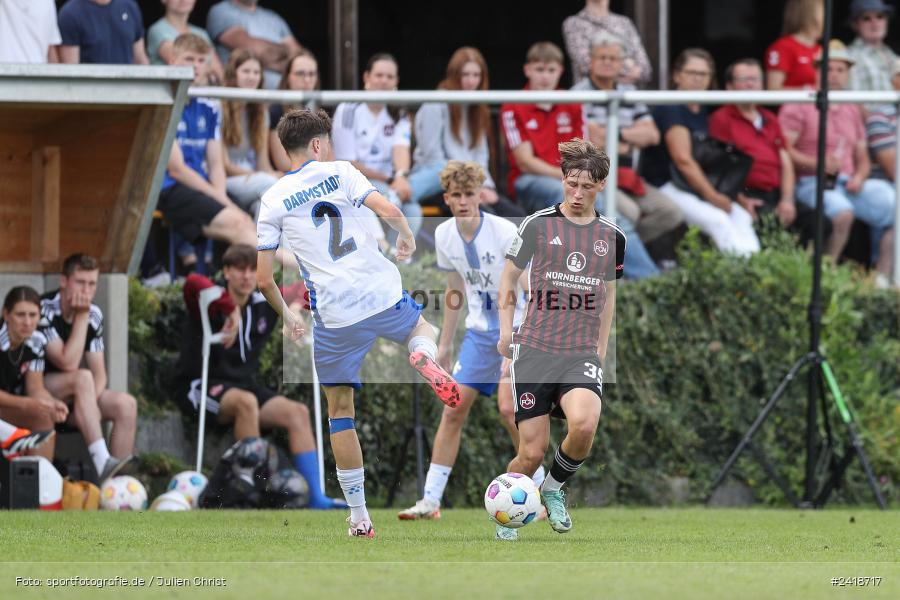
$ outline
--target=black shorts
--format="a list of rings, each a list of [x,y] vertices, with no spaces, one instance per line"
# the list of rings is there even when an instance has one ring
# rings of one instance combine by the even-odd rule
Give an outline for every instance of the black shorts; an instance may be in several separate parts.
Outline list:
[[[160,192],[157,208],[162,212],[165,219],[187,242],[193,243],[202,236],[202,227],[208,225],[224,207],[221,203],[199,191],[179,183],[176,183]]]
[[[246,391],[255,395],[260,408],[272,398],[280,394],[253,382],[237,383],[214,379],[210,378],[208,385],[206,407],[207,412],[214,415],[219,415],[219,403],[227,391],[234,388]],[[198,378],[181,384],[179,387],[180,391],[177,397],[180,404],[186,412],[199,413],[202,380]]]
[[[513,344],[513,358],[510,368],[510,373],[515,401],[515,423],[548,414],[552,417],[566,418],[559,404],[561,397],[573,389],[584,388],[602,397],[602,371],[598,356],[592,353],[585,353],[561,355],[553,354],[519,344]]]

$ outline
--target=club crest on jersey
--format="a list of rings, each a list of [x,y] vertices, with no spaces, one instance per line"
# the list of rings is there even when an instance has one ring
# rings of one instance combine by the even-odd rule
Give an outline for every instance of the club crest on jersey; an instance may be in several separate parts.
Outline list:
[[[572,124],[570,116],[567,113],[563,112],[557,115],[557,125],[559,133],[570,133],[572,130]]]
[[[384,126],[383,133],[385,137],[392,137],[394,132],[394,123],[389,123]]]
[[[586,262],[585,256],[579,252],[571,252],[566,261],[566,265],[569,271],[577,273],[581,271],[585,268]]]
[[[26,361],[21,364],[19,368],[20,368],[20,374],[24,376],[28,372],[29,368],[29,362]]]
[[[604,256],[608,253],[609,249],[608,243],[604,240],[596,240],[593,247],[595,253],[599,256]]]
[[[209,396],[212,397],[216,397],[222,393],[224,386],[223,384],[217,384],[213,386],[213,387],[209,389]]]
[[[495,256],[488,251],[481,258],[481,259],[485,264],[489,265],[493,263],[496,259],[496,256]]]
[[[534,407],[536,402],[535,396],[531,392],[526,392],[521,394],[519,398],[519,406],[524,409],[528,410]]]
[[[262,317],[258,320],[257,325],[257,330],[259,334],[263,334],[266,332],[267,328],[267,323],[266,318]]]

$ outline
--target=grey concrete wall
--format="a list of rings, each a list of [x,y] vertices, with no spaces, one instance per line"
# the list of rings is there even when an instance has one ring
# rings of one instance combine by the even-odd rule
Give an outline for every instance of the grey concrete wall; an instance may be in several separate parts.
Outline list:
[[[106,349],[105,354],[109,381],[108,386],[112,390],[127,391],[128,378],[128,279],[126,274],[100,274],[97,293],[94,301],[104,313],[104,342]],[[0,274],[0,299],[4,298],[10,289],[19,285],[29,285],[41,294],[59,287],[59,274]]]

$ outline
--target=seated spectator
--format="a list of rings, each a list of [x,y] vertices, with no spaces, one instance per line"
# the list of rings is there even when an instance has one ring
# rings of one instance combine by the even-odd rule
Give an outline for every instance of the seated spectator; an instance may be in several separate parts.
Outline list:
[[[59,48],[59,57],[61,63],[106,64],[150,64],[144,46],[144,31],[141,12],[134,0],[68,0],[59,11],[58,22],[63,44]]]
[[[320,88],[318,65],[317,61],[313,53],[306,49],[300,49],[292,54],[287,62],[278,87],[281,90],[304,91],[312,91]],[[278,137],[276,130],[277,125],[283,114],[297,108],[301,108],[300,105],[273,104],[269,104],[269,154],[273,165],[278,171],[285,172],[290,171],[290,161]]]
[[[849,89],[867,91],[891,91],[891,71],[898,56],[885,42],[888,30],[888,18],[893,15],[894,8],[881,0],[854,0],[850,7],[850,23],[857,35],[848,49],[849,56],[856,61],[851,71]]]
[[[647,54],[635,25],[628,17],[609,12],[609,0],[586,0],[585,7],[580,12],[565,19],[562,29],[566,50],[572,62],[572,74],[573,82],[578,82],[590,74],[590,43],[600,33],[606,32],[622,40],[624,57],[620,64],[619,82],[637,85],[645,85],[649,83],[652,75],[652,68]]]
[[[408,179],[411,162],[410,149],[411,137],[409,120],[404,110],[398,107],[372,103],[343,103],[338,105],[334,113],[332,135],[334,159],[349,161],[366,176],[376,189],[402,210],[414,235],[422,226],[422,210],[417,200],[420,196],[414,192]],[[385,53],[379,53],[370,58],[363,74],[364,89],[368,91],[388,91],[398,89],[398,66],[393,56]]]
[[[785,7],[783,22],[783,36],[774,42],[768,49],[766,55],[766,88],[770,90],[793,89],[812,89],[817,81],[813,62],[820,51],[819,41],[823,34],[824,12],[822,0],[788,0]]]
[[[225,147],[224,162],[226,177],[226,189],[229,197],[256,220],[262,195],[279,179],[272,170],[268,152],[269,113],[265,104],[239,101],[223,101],[222,135]],[[248,89],[262,89],[262,65],[250,50],[239,49],[232,53],[225,71],[225,86]]]
[[[165,15],[147,29],[147,51],[151,64],[160,65],[171,64],[173,60],[173,52],[172,47],[174,40],[182,33],[193,33],[201,37],[212,47],[214,43],[205,30],[189,23],[188,18],[196,4],[196,0],[160,0],[165,8]],[[211,52],[209,66],[209,85],[219,85],[224,77],[224,70],[221,62],[215,52]]]
[[[837,261],[840,257],[848,240],[854,217],[868,224],[872,233],[873,248],[878,272],[886,275],[891,273],[895,195],[893,186],[886,181],[869,178],[871,166],[860,108],[853,104],[829,104],[825,170],[832,183],[824,193],[824,211],[832,222],[832,231],[826,247],[827,254]],[[811,208],[815,206],[819,113],[813,104],[784,105],[779,114],[779,120],[789,144],[789,150],[799,176],[796,193],[797,199]],[[831,40],[829,49],[828,84],[830,90],[841,90],[846,88],[853,63],[844,45],[838,40]]]
[[[753,219],[745,209],[731,198],[717,190],[710,182],[691,153],[695,140],[708,134],[707,107],[696,104],[682,105],[662,105],[654,108],[653,115],[662,136],[663,143],[646,149],[641,158],[642,175],[678,204],[682,210],[687,224],[697,226],[710,237],[718,249],[740,255],[748,255],[759,251],[759,242],[753,227]],[[682,91],[705,91],[713,87],[715,64],[710,54],[703,49],[692,48],[682,51],[673,64],[673,82],[676,89]],[[690,188],[689,192],[672,183],[672,168],[677,169]]]
[[[805,204],[796,205],[794,196],[795,184],[795,172],[778,120],[775,114],[755,104],[725,105],[709,116],[709,135],[732,145],[753,158],[753,164],[747,176],[743,193],[738,194],[737,201],[756,219],[759,212],[775,212],[784,228],[791,228],[799,233],[801,244],[805,246],[814,236],[815,212]],[[729,65],[725,75],[726,89],[738,91],[762,91],[763,75],[761,64],[756,59],[746,58]]]
[[[87,447],[99,474],[108,460],[113,460],[113,464],[129,462],[133,452],[136,432],[137,403],[134,397],[125,392],[114,391],[107,388],[108,379],[105,362],[105,348],[103,338],[103,315],[99,307],[93,303],[99,277],[99,269],[96,259],[83,254],[75,254],[64,260],[59,289],[48,292],[41,298],[42,312],[40,329],[48,341],[46,347],[45,388],[57,398],[77,397],[82,385],[92,396],[93,402],[84,402],[85,421],[78,424],[86,439],[97,439]],[[108,449],[101,433],[101,420],[111,421],[113,426]],[[75,416],[79,415],[79,405],[75,405]]]
[[[508,191],[528,214],[553,205],[562,200],[560,157],[558,144],[579,137],[586,137],[582,106],[575,104],[524,104],[518,105],[506,104],[501,107],[501,122],[505,134],[509,165],[508,182]],[[529,48],[524,69],[528,81],[524,89],[539,91],[556,91],[564,69],[562,51],[552,42],[537,42]]]
[[[514,191],[522,208],[529,214],[561,202],[563,177],[559,144],[585,135],[583,116],[584,106],[573,104],[549,105],[524,104],[520,105],[502,105],[501,119],[506,137],[510,168],[508,190]],[[525,89],[541,91],[556,90],[563,71],[563,56],[561,50],[551,42],[540,42],[532,45],[527,54],[524,69],[528,82]],[[626,255],[626,277],[637,279],[658,273],[658,268],[633,230],[633,224],[621,217],[617,222],[630,239],[629,251]]]
[[[222,64],[227,64],[229,55],[233,50],[244,49],[252,51],[261,61],[265,69],[264,82],[266,88],[273,89],[277,86],[289,56],[301,48],[284,19],[274,11],[258,6],[258,0],[222,0],[211,8],[207,17],[207,30],[216,43],[216,47]]]
[[[54,0],[0,0],[0,63],[59,63],[58,47],[62,40],[57,21],[56,5]]]
[[[866,117],[866,132],[871,161],[873,161],[871,177],[894,181],[896,176],[897,109],[895,104],[884,104],[870,108]],[[900,91],[900,58],[894,62],[891,71],[891,84],[893,90]]]
[[[5,297],[0,325],[0,419],[19,428],[25,428],[35,431],[52,431],[57,423],[64,423],[69,417],[69,410],[66,404],[50,395],[44,386],[45,348],[47,341],[44,335],[38,329],[40,318],[40,298],[35,290],[27,286],[19,286],[11,289]],[[53,460],[54,440],[50,436],[34,454]]]
[[[680,230],[684,220],[681,210],[673,200],[648,183],[635,181],[630,182],[632,189],[622,189],[629,183],[620,178],[618,188],[615,192],[617,212],[634,224],[641,241],[648,245],[664,237],[668,239],[667,256],[674,257],[674,245],[677,240],[676,230]],[[624,52],[622,39],[607,33],[601,33],[591,42],[590,75],[573,86],[572,90],[585,90],[626,91],[635,89],[633,85],[618,82]],[[619,173],[637,176],[632,169],[634,152],[659,143],[660,135],[647,106],[640,104],[621,104],[618,111],[619,129]],[[586,104],[584,108],[590,139],[597,147],[606,147],[606,128],[608,112],[606,104]],[[603,210],[604,191],[597,196],[598,210]],[[633,241],[635,236],[629,236],[629,240]]]
[[[496,185],[489,173],[491,123],[487,104],[465,104],[425,103],[417,111],[415,119],[415,132],[416,146],[413,156],[413,168],[409,178],[412,189],[416,191],[416,200],[442,192],[439,174],[450,160],[471,161],[480,165],[486,177],[479,193],[479,202],[481,207],[500,216],[515,217],[525,216],[524,211],[506,198],[502,198],[497,192]],[[489,89],[487,64],[480,52],[473,47],[462,47],[455,52],[448,63],[445,79],[438,85],[438,89],[471,91]]]
[[[260,370],[260,357],[272,332],[280,332],[278,315],[256,288],[256,248],[238,243],[230,247],[223,256],[223,294],[208,307],[213,331],[223,331],[226,336],[223,344],[212,345],[209,361],[207,409],[219,425],[233,425],[235,438],[259,437],[261,429],[282,428],[287,430],[288,442],[294,465],[307,482],[310,492],[309,508],[346,508],[345,502],[327,497],[321,487],[316,449],[309,412],[306,406],[257,384],[254,377]],[[202,275],[193,274],[188,277],[183,291],[188,310],[188,321],[178,365],[177,381],[179,389],[178,400],[189,412],[199,412],[201,388],[202,327],[199,304],[199,293],[214,284]],[[299,282],[285,291],[286,302],[304,302],[306,289]]]
[[[164,180],[161,187],[158,206],[166,220],[188,243],[193,243],[202,236],[232,243],[255,243],[256,234],[254,225],[250,218],[228,198],[220,137],[220,110],[218,102],[192,97],[184,108],[171,151]],[[190,33],[180,35],[173,44],[173,64],[194,67],[194,85],[204,85],[206,81],[206,65],[210,48],[201,37]]]

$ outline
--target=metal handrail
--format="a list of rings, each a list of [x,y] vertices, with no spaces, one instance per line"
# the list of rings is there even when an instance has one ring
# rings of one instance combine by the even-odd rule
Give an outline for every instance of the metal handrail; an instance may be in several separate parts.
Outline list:
[[[330,106],[348,102],[411,105],[433,102],[461,104],[534,104],[549,103],[553,104],[578,103],[605,104],[609,106],[606,128],[606,150],[612,162],[606,188],[614,190],[617,186],[618,129],[618,109],[623,104],[641,103],[647,105],[696,104],[709,105],[738,104],[776,105],[814,102],[816,98],[815,90],[779,91],[620,91],[574,90],[537,91],[527,90],[454,91],[442,90],[390,91],[330,91],[252,90],[228,87],[193,87],[188,92],[191,97],[203,97],[243,101]],[[828,96],[831,103],[886,104],[894,105],[900,115],[900,91],[829,91]],[[895,212],[895,226],[900,223],[900,135],[896,135]],[[900,288],[900,239],[895,235],[894,249],[893,284]],[[616,217],[614,193],[605,195],[605,212],[611,219]]]

